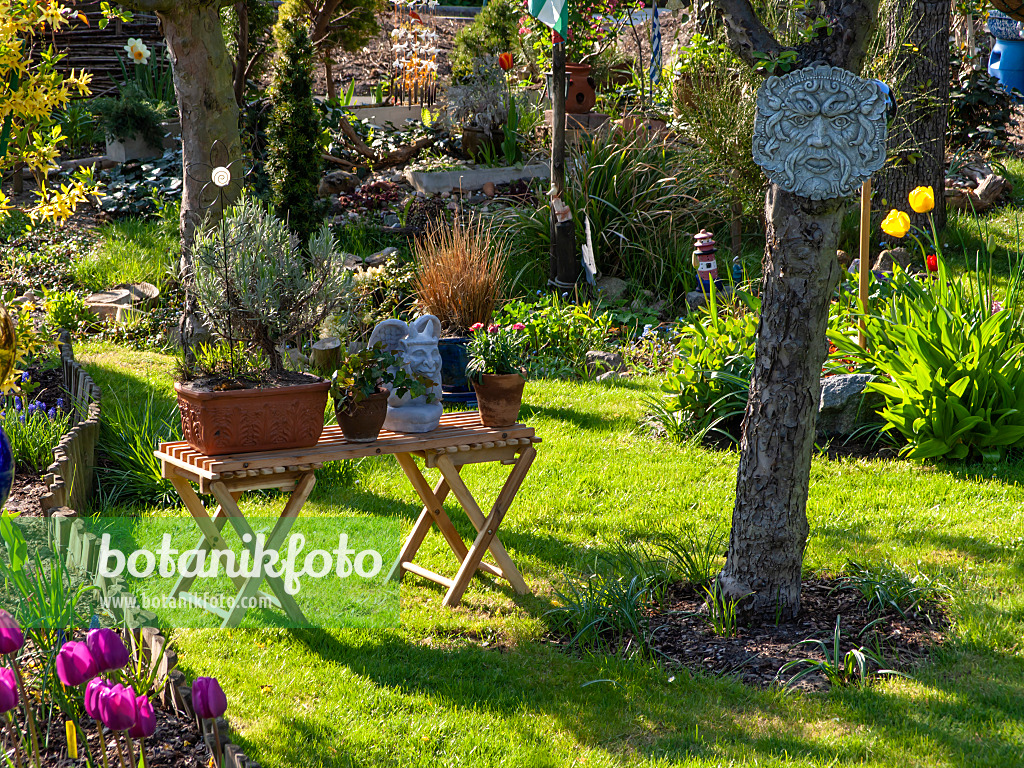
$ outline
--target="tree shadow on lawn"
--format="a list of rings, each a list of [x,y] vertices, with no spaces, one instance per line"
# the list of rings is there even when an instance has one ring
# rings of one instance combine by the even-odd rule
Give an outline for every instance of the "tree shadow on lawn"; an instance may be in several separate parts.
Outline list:
[[[520,410],[519,419],[521,423],[529,424],[531,419],[538,416],[569,423],[586,430],[598,432],[609,432],[629,421],[620,416],[611,417],[591,412],[585,412],[559,407],[534,405],[523,403]],[[538,435],[543,438],[543,434]]]
[[[1020,764],[1020,751],[1000,735],[1018,731],[1024,711],[1024,659],[1003,655],[982,659],[984,667],[959,674],[957,661],[923,669],[925,692],[872,688],[839,690],[826,694],[811,694],[812,707],[726,679],[676,672],[675,682],[666,684],[664,673],[651,668],[614,661],[609,665],[596,657],[577,658],[537,645],[505,652],[475,646],[433,647],[389,634],[372,643],[315,630],[296,630],[293,635],[328,664],[340,664],[384,690],[395,691],[408,698],[427,697],[451,709],[502,720],[497,726],[524,743],[551,742],[551,732],[532,713],[550,718],[585,746],[623,758],[638,752],[655,759],[685,762],[695,756],[724,759],[801,757],[819,764],[859,764],[914,754],[944,756],[955,766],[1007,766]],[[326,760],[335,736],[311,722],[286,721],[303,735],[293,743],[279,745],[284,764],[301,764],[311,745],[323,745],[326,765],[347,765],[345,756]],[[998,670],[1007,669],[1012,682],[1003,679]]]

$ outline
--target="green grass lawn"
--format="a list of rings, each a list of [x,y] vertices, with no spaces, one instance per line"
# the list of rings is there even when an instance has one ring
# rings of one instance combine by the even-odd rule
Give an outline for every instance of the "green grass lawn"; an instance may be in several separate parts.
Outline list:
[[[592,383],[529,382],[522,416],[543,439],[536,462],[502,528],[501,538],[533,591],[523,598],[492,578],[476,578],[459,609],[443,608],[441,588],[409,576],[401,589],[402,627],[388,630],[177,630],[180,665],[190,675],[215,675],[228,691],[229,720],[246,752],[265,766],[775,766],[1012,766],[1024,764],[1024,495],[1024,467],[1006,464],[980,471],[923,469],[905,461],[814,460],[808,509],[811,531],[806,560],[808,569],[836,571],[850,558],[916,567],[952,586],[950,637],[910,679],[885,680],[866,689],[810,694],[755,690],[733,682],[600,655],[571,655],[545,642],[545,617],[566,577],[627,539],[646,539],[689,522],[706,532],[729,522],[738,454],[651,440],[636,426],[653,381],[608,386]],[[420,506],[392,458],[360,462],[354,481],[321,483],[305,510],[314,515],[396,516],[407,532]],[[94,343],[79,351],[106,394],[154,387],[159,398],[171,397],[172,358]],[[481,500],[493,499],[505,475],[501,467],[468,467],[466,480]],[[454,572],[455,562],[439,536],[430,535],[417,561],[437,571]],[[282,499],[250,498],[245,510],[274,514]],[[465,538],[471,526],[451,504],[448,511]]]

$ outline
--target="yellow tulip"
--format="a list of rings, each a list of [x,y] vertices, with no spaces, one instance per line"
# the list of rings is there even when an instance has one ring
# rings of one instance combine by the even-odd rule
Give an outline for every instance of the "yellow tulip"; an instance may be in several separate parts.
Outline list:
[[[911,227],[908,213],[892,209],[883,221],[881,227],[884,232],[889,235],[896,238],[902,238],[908,233]]]
[[[930,186],[918,186],[909,193],[909,202],[910,206],[915,212],[923,214],[932,211],[935,205],[933,188]]]

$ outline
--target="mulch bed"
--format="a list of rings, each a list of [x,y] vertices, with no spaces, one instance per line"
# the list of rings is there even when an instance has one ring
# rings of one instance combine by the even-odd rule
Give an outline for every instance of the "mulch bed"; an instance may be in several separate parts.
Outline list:
[[[40,476],[20,468],[15,473],[11,493],[4,507],[7,511],[15,512],[23,516],[42,516],[42,511],[40,500],[48,491]]]
[[[651,646],[662,661],[697,672],[734,676],[748,685],[764,687],[780,681],[778,671],[788,661],[807,658],[823,659],[816,645],[797,645],[801,641],[812,638],[824,640],[830,649],[837,617],[841,617],[842,653],[862,645],[873,651],[878,640],[886,667],[904,671],[922,658],[930,648],[942,642],[947,621],[935,605],[904,617],[893,611],[881,615],[881,620],[861,636],[864,629],[880,616],[856,590],[836,588],[841,584],[838,579],[815,578],[803,581],[800,616],[776,626],[740,627],[735,637],[721,637],[712,632],[704,606],[704,596],[688,585],[672,587],[663,609],[649,618],[653,633]],[[815,673],[802,679],[794,687],[810,690],[828,689],[828,684],[823,675]],[[800,670],[795,670],[780,680],[785,682]]]
[[[209,765],[210,751],[205,745],[195,721],[183,719],[155,704],[154,709],[157,723],[154,735],[146,740],[146,764],[152,768],[202,768]],[[48,735],[50,749],[41,753],[41,763],[44,768],[83,768],[87,765],[84,746],[79,743],[79,756],[76,760],[68,757],[64,723],[55,721],[50,724]],[[91,750],[96,758],[100,758],[100,744],[95,724],[85,716],[82,723]],[[111,767],[120,765],[111,732],[106,729],[105,734],[108,750],[108,763]],[[138,743],[134,740],[132,748],[138,761]],[[46,743],[40,733],[40,749]]]

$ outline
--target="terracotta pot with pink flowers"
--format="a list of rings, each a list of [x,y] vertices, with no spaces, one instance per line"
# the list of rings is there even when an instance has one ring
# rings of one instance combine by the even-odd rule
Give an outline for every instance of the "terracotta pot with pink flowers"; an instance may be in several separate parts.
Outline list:
[[[511,325],[501,326],[494,324],[473,326],[473,335],[468,346],[470,357],[467,374],[476,392],[481,422],[484,426],[505,427],[515,424],[521,407],[526,375],[525,368],[528,339],[525,326],[519,322]]]

